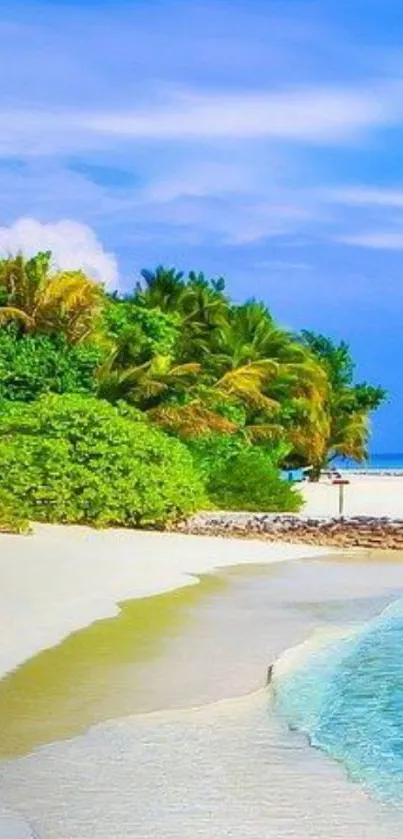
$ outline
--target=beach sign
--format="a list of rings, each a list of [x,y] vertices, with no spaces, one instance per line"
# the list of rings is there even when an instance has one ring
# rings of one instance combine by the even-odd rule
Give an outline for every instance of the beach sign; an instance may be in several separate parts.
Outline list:
[[[344,487],[350,483],[350,481],[346,479],[339,478],[332,481],[333,485],[339,486],[339,515],[342,519],[344,511]]]

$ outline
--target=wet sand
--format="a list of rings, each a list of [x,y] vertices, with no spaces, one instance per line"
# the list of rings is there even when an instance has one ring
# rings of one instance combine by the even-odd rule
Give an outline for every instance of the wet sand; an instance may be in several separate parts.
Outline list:
[[[314,559],[263,566],[240,567],[205,576],[199,586],[124,605],[120,615],[85,628],[53,650],[45,651],[0,682],[0,715],[3,727],[3,757],[20,754],[17,759],[5,759],[1,767],[0,796],[7,806],[25,817],[43,839],[184,839],[196,836],[206,839],[282,839],[297,836],[301,839],[401,839],[403,815],[368,799],[361,788],[349,781],[342,768],[308,746],[304,738],[285,729],[271,710],[270,691],[264,688],[267,665],[284,651],[319,629],[366,621],[403,593],[403,568],[401,555],[377,557],[362,553],[349,558]]]
[[[53,525],[36,525],[32,536],[0,535],[0,675],[11,670],[41,650],[56,644],[71,633],[101,618],[117,615],[118,603],[131,598],[142,598],[198,583],[199,575],[218,568],[239,564],[267,564],[313,555],[322,556],[328,553],[327,549],[278,543],[269,545],[255,540],[249,542],[154,532],[109,529],[98,531],[86,527]]]

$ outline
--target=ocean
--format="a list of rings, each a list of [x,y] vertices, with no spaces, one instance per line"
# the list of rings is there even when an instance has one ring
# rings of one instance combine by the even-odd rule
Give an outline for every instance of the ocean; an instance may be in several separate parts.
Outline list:
[[[282,673],[281,662],[279,676],[274,685],[276,711],[286,720],[290,728],[306,734],[312,746],[317,747],[344,765],[352,779],[359,782],[380,799],[403,809],[403,600],[397,600],[377,617],[366,622],[361,628],[336,639],[330,635],[326,644],[324,638],[295,650],[294,663]]]
[[[331,467],[338,470],[359,472],[364,473],[368,472],[379,473],[403,473],[403,453],[371,453],[366,461],[362,463],[358,463],[348,458],[336,458],[331,462]],[[303,476],[304,470],[301,468],[297,469],[289,469],[283,471],[283,477],[299,481]]]
[[[353,461],[347,458],[338,458],[334,460],[332,465],[336,468],[347,470],[351,469],[355,471],[364,471],[368,470],[381,471],[403,471],[403,453],[371,453],[367,461],[360,464]]]

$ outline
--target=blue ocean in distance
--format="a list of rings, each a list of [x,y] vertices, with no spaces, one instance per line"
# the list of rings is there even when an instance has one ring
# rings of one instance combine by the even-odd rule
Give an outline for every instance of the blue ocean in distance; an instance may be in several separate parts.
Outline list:
[[[347,458],[335,458],[331,464],[331,468],[338,470],[361,473],[398,473],[402,472],[403,477],[403,453],[374,453],[369,456],[368,460],[362,463],[358,463]],[[303,477],[304,469],[300,468],[296,469],[283,470],[283,477],[294,480],[301,480]]]
[[[368,471],[372,470],[377,471],[403,471],[403,453],[372,453],[364,463],[358,463],[346,458],[337,458],[331,463],[335,468],[345,470],[364,471]]]
[[[352,779],[361,783],[376,796],[403,809],[403,599],[391,605],[380,615],[350,634],[321,646],[313,644],[308,658],[304,658],[277,679],[274,669],[274,695],[275,709],[287,722],[291,729],[298,730],[308,735],[311,745],[324,751],[344,765]]]

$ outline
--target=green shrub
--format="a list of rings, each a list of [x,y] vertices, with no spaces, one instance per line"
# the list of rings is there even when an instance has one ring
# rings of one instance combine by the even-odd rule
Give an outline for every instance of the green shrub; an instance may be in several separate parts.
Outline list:
[[[191,444],[194,460],[204,478],[210,500],[216,508],[224,510],[281,512],[297,512],[301,507],[303,502],[301,494],[281,476],[276,463],[277,453],[274,448],[272,455],[264,449],[248,444],[240,437],[224,437],[218,436],[205,439]]]
[[[103,316],[105,328],[108,334],[118,345],[120,361],[129,365],[144,362],[156,355],[170,356],[174,354],[179,334],[179,316],[172,314],[167,314],[157,309],[148,309],[136,304],[130,299],[109,299],[105,308]]]
[[[25,503],[30,519],[44,521],[93,524],[99,526],[115,525],[130,526],[159,525],[193,511],[204,504],[203,484],[194,469],[191,456],[184,445],[147,424],[140,413],[126,406],[114,407],[96,398],[73,395],[50,395],[30,404],[2,403],[0,414],[0,457],[1,461],[0,488],[12,492],[16,499]]]
[[[95,346],[86,343],[70,346],[62,335],[55,337],[40,335],[20,335],[14,326],[0,329],[0,399],[9,399],[15,401],[33,401],[45,392],[63,393],[67,392],[90,393],[95,390],[95,371],[101,362],[103,353]]]
[[[24,505],[10,493],[0,488],[0,533],[7,533],[24,534],[30,532],[30,526],[26,514]]]

